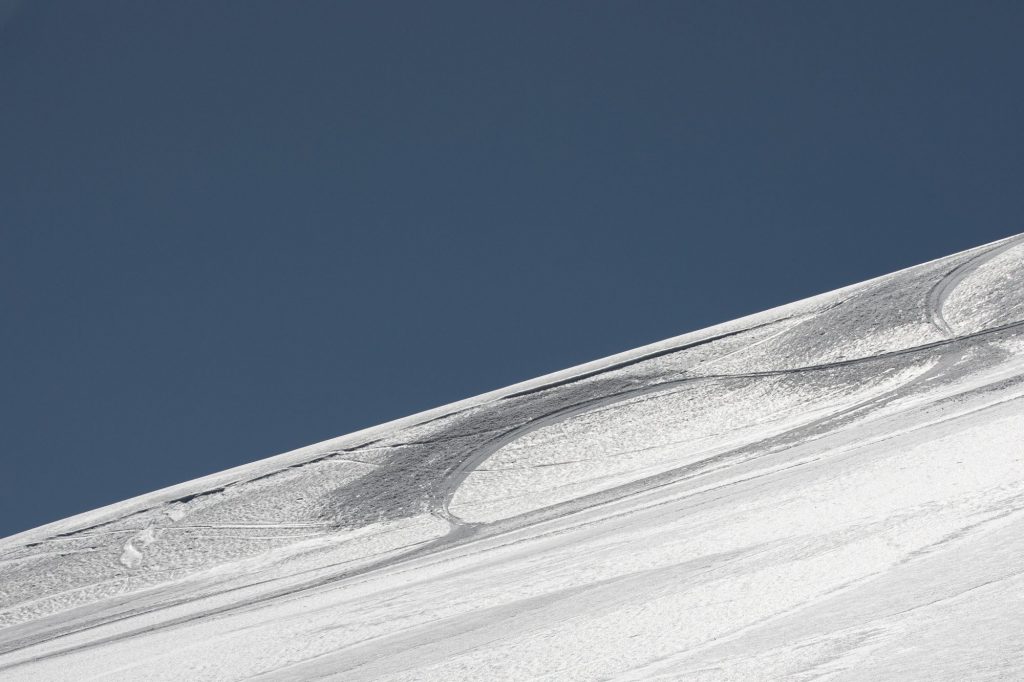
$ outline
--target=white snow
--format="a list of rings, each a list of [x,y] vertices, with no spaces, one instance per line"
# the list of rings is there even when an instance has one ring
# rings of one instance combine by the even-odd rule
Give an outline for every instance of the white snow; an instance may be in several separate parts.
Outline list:
[[[1017,633],[1024,630],[1024,286],[1024,240],[1019,236],[711,329],[687,335],[139,498],[0,540],[0,676],[4,679],[432,679],[943,680],[1024,678],[1024,657]]]

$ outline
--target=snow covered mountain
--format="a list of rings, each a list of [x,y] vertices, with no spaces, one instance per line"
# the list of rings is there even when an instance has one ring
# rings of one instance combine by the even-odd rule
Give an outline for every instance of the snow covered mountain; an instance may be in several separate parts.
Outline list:
[[[177,486],[0,540],[0,678],[7,679],[440,679],[921,679],[1024,679],[1024,401],[1024,237],[1018,236],[843,289]]]

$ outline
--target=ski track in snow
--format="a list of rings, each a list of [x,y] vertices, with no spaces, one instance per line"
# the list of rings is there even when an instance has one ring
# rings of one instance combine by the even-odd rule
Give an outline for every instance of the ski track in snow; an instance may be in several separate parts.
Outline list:
[[[307,458],[94,521],[0,542],[0,675],[28,679],[80,678],[80,674],[129,679],[309,679],[534,678],[808,679],[809,674],[856,680],[869,652],[876,675],[959,680],[957,664],[912,663],[903,652],[937,638],[917,613],[951,610],[973,623],[1017,623],[1011,614],[971,611],[970,598],[1017,579],[969,552],[952,568],[948,558],[1016,525],[1024,500],[1024,454],[1004,434],[1019,419],[1024,389],[1024,321],[999,315],[1020,305],[1024,282],[979,311],[955,309],[959,323],[951,324],[946,308],[962,284],[985,290],[990,262],[1016,254],[1017,236],[753,318],[538,381]],[[852,614],[842,629],[800,630],[833,602]],[[993,636],[977,664],[1005,672],[1006,642]],[[914,591],[901,586],[914,575],[935,589],[892,614],[889,607]],[[170,640],[191,650],[188,664],[157,655]],[[859,505],[872,510],[868,516],[848,516]],[[917,470],[893,457],[905,451]],[[573,456],[579,447],[605,452]]]
[[[1024,237],[1017,236],[1002,241],[982,251],[977,255],[954,268],[937,283],[929,293],[928,302],[929,310],[933,324],[947,336],[951,338],[958,336],[945,317],[943,308],[951,292],[969,275],[987,262],[1024,242]]]

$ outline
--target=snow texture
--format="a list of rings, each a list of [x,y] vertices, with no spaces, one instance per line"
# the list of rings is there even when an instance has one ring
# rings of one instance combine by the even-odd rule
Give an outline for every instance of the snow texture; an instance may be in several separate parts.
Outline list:
[[[707,680],[1024,679],[1024,390],[1024,237],[1014,237],[877,279],[157,492],[0,540],[0,678],[23,680],[388,679]]]

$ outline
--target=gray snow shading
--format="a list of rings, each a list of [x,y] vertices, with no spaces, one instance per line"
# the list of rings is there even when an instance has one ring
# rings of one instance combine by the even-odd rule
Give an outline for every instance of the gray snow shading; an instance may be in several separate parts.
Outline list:
[[[1024,238],[1014,237],[847,288],[157,492],[0,540],[0,677],[14,679],[514,679],[1024,679],[1024,660],[1016,633],[1024,629],[1024,264]]]

